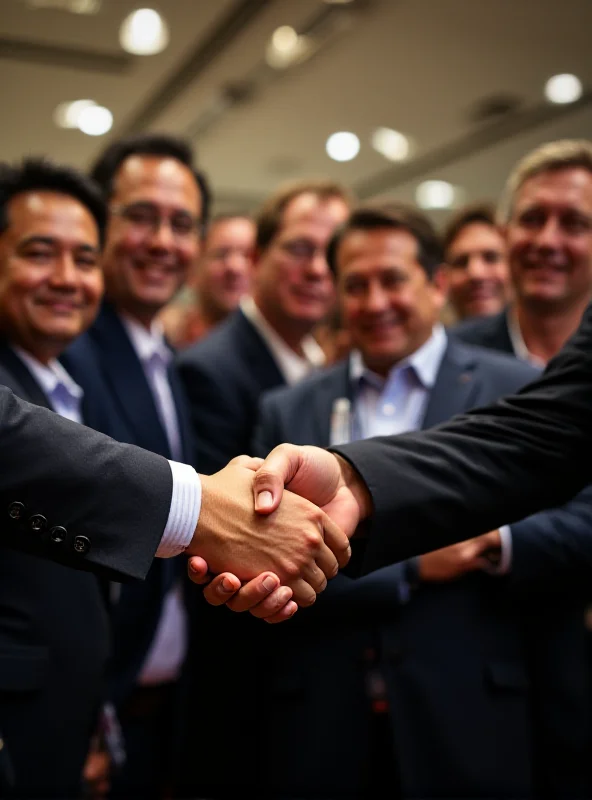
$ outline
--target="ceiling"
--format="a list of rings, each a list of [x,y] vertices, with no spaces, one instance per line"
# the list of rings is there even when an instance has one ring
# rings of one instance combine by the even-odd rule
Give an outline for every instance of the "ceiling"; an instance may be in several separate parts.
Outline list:
[[[112,137],[142,130],[164,130],[190,137],[213,186],[219,208],[253,208],[279,181],[323,175],[348,183],[362,199],[386,195],[411,202],[419,182],[428,178],[445,179],[460,187],[465,201],[497,198],[510,167],[524,152],[540,143],[559,137],[590,137],[592,132],[592,61],[589,57],[592,4],[589,0],[395,0],[356,0],[339,4],[307,0],[100,0],[97,14],[75,14],[59,8],[33,7],[34,0],[0,0],[0,105],[4,110],[0,134],[0,156],[10,161],[26,154],[44,154],[85,168]],[[170,25],[171,41],[165,52],[151,57],[131,56],[121,49],[118,39],[119,24],[130,11],[146,4],[158,10]],[[115,124],[108,136],[90,137],[77,130],[60,130],[52,120],[58,103],[88,97],[112,110]],[[309,35],[313,55],[287,70],[274,70],[265,63],[265,50],[274,29],[284,24]],[[370,136],[377,126],[389,126],[413,138],[413,156],[403,164],[393,164],[371,149]],[[584,97],[570,106],[554,106],[544,101],[543,86],[549,76],[563,72],[578,74],[584,85]],[[334,162],[324,153],[326,137],[337,130],[355,131],[362,143],[358,157],[347,163]],[[65,5],[64,0],[36,0],[40,5]],[[506,113],[487,113],[501,101]],[[446,214],[436,211],[435,219],[440,222]]]

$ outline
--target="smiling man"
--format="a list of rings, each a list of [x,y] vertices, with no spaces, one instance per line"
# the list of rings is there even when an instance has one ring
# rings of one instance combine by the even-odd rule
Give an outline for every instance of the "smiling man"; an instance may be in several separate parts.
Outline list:
[[[118,439],[184,463],[194,463],[191,425],[183,391],[171,361],[173,356],[156,316],[177,292],[198,257],[209,197],[202,176],[193,168],[191,148],[176,137],[149,134],[116,141],[105,150],[91,173],[103,191],[109,210],[104,255],[105,302],[94,326],[68,353],[65,362],[85,391],[100,379],[112,401],[115,421],[125,432]],[[111,688],[126,742],[127,763],[113,786],[113,795],[148,798],[157,795],[168,781],[167,766],[179,680],[185,658],[187,635],[187,615],[180,591],[180,573],[184,568],[178,559],[155,561],[144,583],[123,586],[118,594],[114,618]]]
[[[527,155],[517,166],[508,181],[506,198],[501,210],[505,231],[514,301],[507,309],[489,318],[467,321],[454,331],[465,341],[510,353],[539,366],[543,365],[558,352],[578,328],[592,291],[592,142],[564,140],[546,144]]]

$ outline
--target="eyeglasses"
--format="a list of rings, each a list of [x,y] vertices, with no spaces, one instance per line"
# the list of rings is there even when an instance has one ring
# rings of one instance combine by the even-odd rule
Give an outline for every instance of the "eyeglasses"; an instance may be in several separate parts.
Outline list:
[[[280,243],[279,246],[285,253],[294,259],[300,261],[308,261],[313,259],[318,254],[325,255],[325,247],[318,246],[315,242],[307,239],[297,239]]]
[[[187,238],[196,234],[201,234],[203,227],[203,222],[186,211],[174,211],[168,215],[163,215],[156,205],[141,202],[123,206],[110,206],[110,213],[120,217],[133,226],[144,231],[153,233],[159,230],[162,224],[166,221],[169,225],[173,236],[180,239]]]

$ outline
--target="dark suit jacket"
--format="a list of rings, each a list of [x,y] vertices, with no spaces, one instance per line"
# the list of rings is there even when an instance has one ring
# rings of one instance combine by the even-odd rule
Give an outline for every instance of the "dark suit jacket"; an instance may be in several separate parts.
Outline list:
[[[386,681],[402,797],[532,797],[532,759],[533,725],[529,702],[529,667],[523,641],[522,599],[511,587],[523,579],[514,569],[512,581],[479,573],[448,584],[420,586],[404,606],[399,591],[404,565],[396,564],[355,580],[343,573],[333,580],[312,609],[299,613],[287,628],[272,630],[274,641],[266,650],[271,689],[265,707],[263,727],[275,733],[266,750],[267,775],[274,793],[299,796],[347,797],[360,792],[371,745],[369,703],[367,698],[365,654],[373,648],[383,655],[379,659]],[[262,456],[282,441],[328,446],[332,405],[338,397],[351,397],[348,362],[343,363],[293,388],[268,393],[262,401],[255,453]],[[520,387],[537,373],[517,361],[450,341],[427,407],[422,427],[428,427]]]
[[[105,303],[94,325],[68,349],[62,360],[71,374],[87,393],[100,392],[108,404],[105,420],[96,422],[117,431],[118,438],[169,458],[171,454],[165,430],[158,414],[154,398],[140,361],[121,321],[112,307]],[[112,697],[116,703],[122,702],[133,686],[153,640],[161,613],[163,599],[175,580],[184,570],[184,560],[172,559],[164,560],[156,559],[144,582],[123,586],[113,614]],[[177,412],[183,449],[183,461],[193,463],[194,449],[190,420],[183,389],[175,369],[171,365],[169,379]]]
[[[6,751],[13,762],[18,796],[68,797],[78,796],[82,769],[99,704],[108,649],[107,615],[97,578],[88,572],[75,571],[64,566],[0,546],[0,725],[4,734]],[[22,397],[45,408],[50,408],[47,398],[26,366],[10,348],[3,344],[0,348],[0,382]],[[87,398],[86,409],[93,416],[92,398]],[[6,517],[2,527],[11,525]]]
[[[528,583],[537,593],[537,614],[532,615],[527,631],[531,664],[533,707],[538,716],[537,725],[538,741],[542,763],[548,765],[560,763],[564,765],[562,772],[575,776],[579,774],[589,746],[588,720],[582,711],[590,701],[590,673],[586,647],[585,608],[590,598],[590,570],[592,566],[592,486],[588,487],[564,507],[536,514],[512,526],[514,542],[514,557],[518,569],[532,578]],[[471,319],[454,328],[452,333],[458,340],[514,355],[505,310],[496,316]],[[558,783],[556,773],[547,771],[544,775],[548,789]]]
[[[207,337],[179,354],[178,368],[189,398],[198,448],[200,471],[210,474],[222,468],[235,456],[248,452],[251,443],[259,399],[262,392],[284,384],[284,379],[266,344],[242,311],[238,310]]]

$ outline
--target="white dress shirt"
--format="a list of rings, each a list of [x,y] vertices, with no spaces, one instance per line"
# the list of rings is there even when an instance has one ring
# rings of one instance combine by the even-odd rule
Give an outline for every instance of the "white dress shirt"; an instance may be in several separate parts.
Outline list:
[[[375,436],[386,436],[418,430],[421,426],[429,400],[430,393],[435,384],[447,346],[447,335],[442,325],[436,324],[428,340],[410,356],[394,366],[385,378],[371,371],[364,363],[360,352],[354,351],[350,356],[350,375],[353,385],[353,411],[347,398],[339,398],[334,405],[331,426],[331,444],[335,445],[355,439],[363,439]],[[495,574],[503,574],[509,570],[511,563],[512,543],[511,532],[509,526],[502,526],[500,530],[501,546],[500,562],[487,570]]]
[[[544,369],[546,365],[543,360],[529,351],[524,340],[516,313],[514,309],[510,307],[506,315],[508,330],[514,354],[519,359],[525,361],[538,368]]]
[[[162,326],[155,321],[149,330],[130,317],[121,315],[121,320],[129,336],[132,345],[141,363],[148,383],[152,391],[158,414],[165,430],[173,458],[178,459],[182,457],[182,445],[178,417],[172,391],[168,377],[168,367],[173,356],[165,341]],[[165,596],[156,632],[139,676],[139,684],[151,685],[169,682],[177,679],[187,650],[187,616],[183,604],[181,587],[178,583]],[[182,510],[186,510],[192,503],[186,504],[184,497],[181,502]],[[171,512],[180,499],[175,504],[175,489],[174,485]],[[192,479],[195,483],[196,474],[193,470]]]
[[[50,360],[48,364],[44,364],[20,347],[15,345],[11,348],[25,364],[47,397],[53,410],[61,416],[75,422],[82,423],[81,404],[84,393],[82,388],[78,385],[60,363],[55,359]]]
[[[314,370],[325,365],[325,356],[323,350],[311,335],[305,336],[301,342],[303,357],[293,351],[271,325],[266,320],[256,305],[252,297],[247,296],[242,298],[240,305],[242,311],[259,333],[267,345],[279,369],[288,385],[296,384]]]

